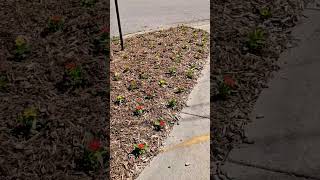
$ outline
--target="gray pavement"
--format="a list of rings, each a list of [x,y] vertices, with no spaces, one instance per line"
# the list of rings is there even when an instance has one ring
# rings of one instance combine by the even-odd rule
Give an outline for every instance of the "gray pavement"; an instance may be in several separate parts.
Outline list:
[[[197,84],[191,93],[187,102],[187,106],[180,114],[181,118],[178,125],[175,125],[169,136],[164,143],[165,144],[164,151],[162,152],[151,161],[150,165],[145,168],[137,179],[140,180],[210,180],[210,121],[209,117],[210,109],[209,107],[210,103],[210,83],[209,79],[210,75],[210,59],[208,56],[206,65],[202,72],[202,76],[198,80]],[[209,23],[205,25],[191,25],[194,27],[203,29],[209,31]]]
[[[303,13],[307,16],[300,25],[295,28],[293,34],[299,41],[297,46],[283,53],[280,58],[281,69],[269,83],[269,88],[263,91],[258,100],[252,114],[252,119],[258,115],[264,115],[263,119],[255,119],[247,126],[246,131],[249,138],[256,142],[250,145],[244,145],[232,151],[227,162],[222,169],[231,177],[237,180],[287,180],[320,179],[320,85],[319,81],[320,73],[320,9],[313,5],[312,9],[306,9]]]
[[[120,14],[122,28],[123,34],[135,33],[139,31],[153,29],[157,29],[164,25],[168,25],[180,23],[193,22],[201,21],[210,19],[210,7],[209,0],[143,0],[119,0],[118,2]],[[118,30],[114,0],[110,1],[110,11],[111,9],[110,18],[110,32],[111,36],[118,36]]]

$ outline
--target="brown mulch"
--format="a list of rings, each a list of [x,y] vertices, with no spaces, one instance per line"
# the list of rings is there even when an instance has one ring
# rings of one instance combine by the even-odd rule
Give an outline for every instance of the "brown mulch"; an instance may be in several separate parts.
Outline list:
[[[304,1],[294,0],[246,0],[242,1],[226,0],[213,0],[211,3],[211,20],[213,24],[211,54],[212,52],[212,74],[211,93],[213,101],[211,105],[211,117],[212,121],[211,126],[211,139],[212,143],[211,150],[211,157],[217,168],[213,169],[212,175],[221,175],[220,167],[227,158],[230,151],[241,143],[251,143],[247,138],[243,127],[252,120],[249,117],[256,101],[262,89],[267,87],[267,82],[271,77],[273,72],[279,69],[277,62],[280,53],[287,48],[293,42],[290,38],[291,29],[298,23],[301,17],[301,11],[304,5]],[[248,33],[252,31],[257,27],[261,27],[267,33],[265,46],[258,52],[250,52],[245,48],[248,37]],[[218,100],[215,98],[218,92],[218,78],[225,75],[230,75],[236,81],[237,85],[236,91],[226,100]],[[265,7],[270,7],[272,16],[270,18],[262,19],[258,11]]]
[[[105,158],[101,168],[96,171],[84,169],[80,163],[84,153],[82,146],[85,146],[84,137],[86,133],[90,132],[102,141],[103,146],[108,150],[108,103],[109,99],[107,89],[108,84],[107,59],[105,54],[93,54],[93,40],[100,31],[101,27],[109,25],[109,1],[98,0],[95,6],[91,8],[82,7],[79,0],[49,1],[36,1],[22,0],[18,1],[2,0],[0,8],[0,75],[7,78],[6,88],[0,88],[0,179],[108,179],[108,158]],[[65,64],[72,62],[82,67],[85,79],[88,83],[84,86],[73,89],[61,89],[59,85],[64,80]],[[21,125],[17,120],[25,109],[33,106],[37,114],[35,128],[29,133],[21,134],[20,129]],[[18,61],[12,58],[15,40],[18,35],[23,35],[28,41],[32,51],[24,60]],[[57,14],[65,19],[64,30],[54,33],[47,33],[48,19]]]
[[[110,67],[113,77],[111,77],[111,123],[110,127],[111,149],[111,179],[117,179],[136,178],[142,170],[159,151],[163,140],[168,134],[173,125],[178,122],[178,113],[185,105],[188,95],[193,87],[209,53],[209,34],[205,31],[182,26],[180,27],[138,35],[125,39],[125,51],[120,51],[119,41],[113,41],[111,45],[112,54],[113,54]],[[146,143],[149,147],[146,154],[138,158],[131,156],[130,153],[133,149],[133,144]],[[166,129],[160,131],[156,131],[153,126],[153,122],[161,117],[166,121]],[[135,116],[133,112],[135,107],[140,104],[147,110],[140,116]],[[167,102],[174,98],[177,102],[177,106],[173,108],[167,107]],[[121,104],[116,104],[116,100],[117,96],[125,96],[125,103]],[[132,80],[136,81],[137,85],[137,89],[131,90],[128,89]],[[190,68],[194,68],[194,74],[192,79],[187,77],[187,72]],[[165,80],[168,84],[164,87],[159,87],[159,80]],[[170,69],[176,67],[176,75],[169,74]],[[175,92],[182,87],[185,91],[179,93]],[[149,95],[155,95],[151,99]]]

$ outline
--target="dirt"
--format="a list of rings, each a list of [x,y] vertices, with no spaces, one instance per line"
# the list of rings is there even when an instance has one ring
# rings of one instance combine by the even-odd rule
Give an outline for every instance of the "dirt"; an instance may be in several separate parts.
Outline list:
[[[212,31],[211,54],[212,59],[211,95],[212,102],[211,107],[212,111],[211,116],[212,121],[211,126],[211,156],[212,164],[217,165],[210,175],[221,175],[220,166],[224,163],[232,149],[240,144],[249,142],[244,131],[245,124],[251,123],[250,114],[257,99],[261,91],[267,87],[267,83],[272,76],[272,73],[279,69],[277,62],[280,53],[294,44],[294,40],[290,36],[291,29],[304,17],[300,15],[305,2],[297,0],[247,0],[243,1],[221,0],[215,0],[211,2],[211,11]],[[235,82],[236,86],[232,93],[224,100],[218,99],[218,94],[219,78],[226,75],[230,76]],[[263,47],[254,50],[250,49],[247,43],[249,33],[260,27],[265,33]],[[272,16],[263,16],[261,12],[262,8],[269,8]]]
[[[195,84],[202,68],[209,53],[209,36],[207,32],[200,30],[182,26],[180,27],[138,35],[125,39],[125,51],[120,51],[119,41],[113,41],[111,45],[112,55],[111,63],[110,67],[111,71],[111,131],[110,135],[111,141],[111,179],[117,179],[136,178],[146,165],[151,161],[154,156],[158,154],[164,139],[169,133],[174,124],[178,123],[179,117],[179,112],[185,105],[188,95]],[[137,158],[130,153],[134,150],[134,144],[139,144],[146,143],[148,147],[146,152]],[[165,123],[165,127],[159,131],[153,123],[161,118]],[[139,105],[143,106],[144,112],[138,116],[134,114],[135,108]],[[117,96],[122,96],[126,99],[121,104],[117,103]],[[172,106],[168,106],[170,100],[175,100],[176,104],[171,102]],[[164,79],[163,87],[158,83]],[[136,88],[131,84],[134,80],[136,84]],[[179,88],[184,90],[179,92]]]
[[[0,155],[0,173],[1,179],[108,179],[109,126],[108,121],[109,104],[108,91],[108,53],[95,52],[94,39],[99,37],[100,29],[105,26],[107,31],[109,26],[109,2],[100,0],[91,8],[82,7],[79,0],[55,1],[31,1],[23,0],[19,1],[3,0],[0,7],[0,75],[2,79],[0,83]],[[83,157],[90,137],[86,137],[88,133],[101,141],[99,146],[105,153],[101,163],[97,169],[93,170],[89,167],[84,167]],[[20,56],[14,56],[16,38],[22,35],[29,47],[29,51]],[[64,22],[63,28],[56,32],[49,32],[48,21],[51,16],[61,16]],[[66,72],[74,65],[82,67],[81,79],[74,84]],[[107,48],[109,43],[105,43]]]

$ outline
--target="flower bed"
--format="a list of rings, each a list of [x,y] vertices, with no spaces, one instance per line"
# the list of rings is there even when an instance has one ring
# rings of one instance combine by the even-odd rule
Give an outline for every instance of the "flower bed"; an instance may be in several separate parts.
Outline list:
[[[213,32],[213,37],[212,55],[213,61],[211,91],[212,99],[211,110],[211,142],[212,140],[211,152],[213,163],[217,164],[217,169],[213,169],[210,173],[221,175],[220,168],[228,156],[228,153],[235,147],[241,143],[252,143],[247,138],[243,127],[250,122],[249,116],[256,101],[262,89],[267,87],[267,83],[273,72],[279,69],[276,63],[281,52],[286,48],[290,38],[290,29],[295,26],[299,19],[303,2],[299,0],[281,0],[277,1],[257,0],[240,1],[224,0],[211,1],[211,19],[214,25]]]
[[[108,174],[108,127],[107,114],[109,98],[107,90],[108,80],[107,65],[106,65],[108,54],[104,51],[109,45],[108,40],[102,45],[101,32],[109,22],[109,5],[107,1],[93,0],[89,7],[78,0],[58,1],[28,1],[22,0],[18,2],[12,1],[1,1],[0,12],[0,117],[0,175],[1,179],[104,179]],[[101,44],[96,45],[97,38]]]
[[[209,52],[209,36],[207,32],[187,27],[181,26],[181,27],[134,36],[125,40],[125,50],[120,52],[120,46],[118,41],[113,41],[111,45],[113,56],[111,63],[111,126],[111,178],[116,179],[137,177],[142,170],[157,153],[162,144],[162,140],[166,137],[172,127],[177,121],[178,113],[183,107],[190,92],[196,81],[196,79],[202,69]]]

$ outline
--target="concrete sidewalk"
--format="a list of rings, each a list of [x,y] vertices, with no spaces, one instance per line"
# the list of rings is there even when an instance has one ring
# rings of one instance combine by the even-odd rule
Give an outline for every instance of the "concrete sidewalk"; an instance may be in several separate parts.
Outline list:
[[[253,119],[257,114],[265,116],[261,119],[254,119],[252,123],[247,126],[248,137],[256,142],[250,145],[243,145],[238,149],[234,149],[231,153],[228,160],[222,169],[229,176],[237,180],[289,180],[320,179],[320,80],[320,10],[315,6],[304,11],[307,18],[304,19],[302,24],[298,25],[293,32],[294,37],[300,40],[297,47],[292,48],[281,55],[280,59],[281,69],[269,83],[269,88],[263,91],[258,100],[252,115]]]
[[[209,120],[210,111],[210,58],[208,57],[206,65],[202,72],[202,76],[198,80],[197,84],[191,93],[185,109],[183,109],[180,115],[181,119],[179,125],[175,125],[167,140],[165,142],[165,147],[163,152],[162,152],[152,160],[149,166],[145,168],[138,178],[138,180],[210,180],[210,118]],[[209,23],[204,25],[192,25],[192,27],[203,29],[209,32]]]

